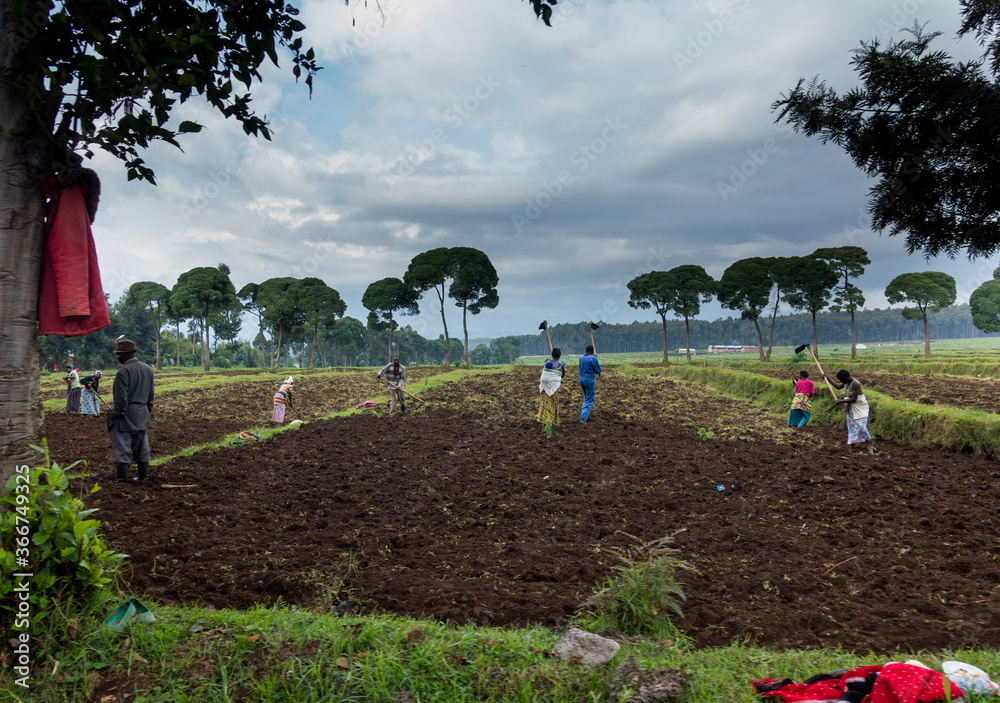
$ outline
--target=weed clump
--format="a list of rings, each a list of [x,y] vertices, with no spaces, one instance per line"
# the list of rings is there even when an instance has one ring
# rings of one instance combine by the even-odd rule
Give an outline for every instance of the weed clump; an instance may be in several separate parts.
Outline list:
[[[624,549],[614,548],[609,549],[620,563],[614,567],[618,574],[609,578],[583,605],[579,614],[580,620],[596,630],[611,629],[631,636],[648,636],[677,640],[683,637],[671,619],[672,615],[682,616],[681,603],[687,600],[677,579],[678,569],[694,570],[693,566],[679,558],[680,551],[670,546],[681,529],[658,539],[645,542],[625,532],[619,532],[635,542]]]

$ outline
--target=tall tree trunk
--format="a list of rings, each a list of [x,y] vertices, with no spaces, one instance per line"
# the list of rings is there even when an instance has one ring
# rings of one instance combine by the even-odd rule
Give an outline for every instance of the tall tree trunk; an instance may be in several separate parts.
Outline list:
[[[466,320],[467,306],[467,298],[463,303],[463,326],[464,338],[463,361],[465,366],[468,367],[470,363],[468,352],[468,336]]]
[[[161,324],[159,314],[157,314],[154,321],[157,327],[156,346],[156,366],[157,370],[162,370],[161,353]]]
[[[181,344],[180,321],[179,317],[176,322],[176,365],[179,369],[180,365],[180,348]]]
[[[314,361],[315,359],[316,343],[318,335],[318,321],[314,328],[314,338],[312,344],[311,354],[310,359],[310,368],[315,368]]]
[[[389,326],[388,347],[388,363],[391,363],[393,358],[392,344],[393,336],[393,320],[390,314]]]
[[[768,346],[765,361],[769,361],[772,352],[774,331],[775,330],[776,316],[780,301],[780,288],[779,288],[776,295],[774,307],[772,314],[771,326]]]
[[[669,363],[667,340],[666,327],[666,323],[665,314],[661,313],[662,328],[663,348],[663,360],[665,363]]]
[[[813,350],[815,354],[817,359],[819,358],[818,339],[817,326],[817,311],[812,311],[812,323],[814,340],[813,345]]]
[[[753,321],[757,333],[759,346],[759,351],[760,361],[765,361],[762,337],[762,332],[759,323],[759,316],[754,316]]]
[[[451,353],[450,342],[445,315],[444,304],[445,297],[444,282],[442,282],[440,292],[435,286],[435,291],[439,297],[442,320],[444,328],[444,333],[446,348],[445,366],[450,366]]]
[[[925,358],[931,358],[931,354],[929,334],[928,316],[926,308],[923,311],[924,332],[925,348]]]
[[[39,445],[42,437],[43,411],[36,349],[38,296],[44,236],[45,203],[38,184],[41,166],[45,161],[45,147],[42,141],[25,142],[25,136],[13,137],[10,133],[24,130],[29,134],[36,132],[27,119],[28,109],[24,99],[0,83],[0,162],[4,171],[0,174],[0,301],[0,413],[0,481],[5,482],[20,465],[37,466],[39,456],[29,445]],[[17,37],[17,23],[11,20],[8,0],[0,0],[0,71],[11,65],[11,41]]]
[[[206,305],[205,315],[203,323],[204,334],[203,335],[203,355],[202,353],[203,368],[206,372],[210,370],[210,357],[209,336],[210,330],[208,320],[209,311]]]
[[[687,362],[691,362],[690,340],[689,319],[686,315],[685,317],[686,335],[686,348]]]
[[[850,312],[851,316],[851,358],[852,360],[856,358],[856,341],[855,318],[855,312],[852,308]]]
[[[266,369],[268,359],[267,355],[265,351],[265,341],[263,328],[262,315],[258,314],[259,323],[260,347],[263,362]]]
[[[280,353],[282,338],[282,330],[279,326],[277,340],[275,344],[274,354],[273,359],[273,368],[279,368],[280,364]]]

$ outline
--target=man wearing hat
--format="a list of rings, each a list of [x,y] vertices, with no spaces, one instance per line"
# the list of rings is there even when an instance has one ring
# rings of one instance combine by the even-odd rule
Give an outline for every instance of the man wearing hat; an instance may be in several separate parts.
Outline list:
[[[154,399],[153,374],[152,368],[136,359],[137,348],[133,341],[119,338],[115,351],[120,366],[113,381],[113,410],[109,417],[108,426],[111,436],[112,459],[116,467],[116,482],[127,482],[130,464],[134,458],[138,467],[138,481],[147,480],[150,455],[147,434]]]
[[[405,384],[405,366],[401,365],[399,356],[394,356],[392,362],[381,369],[377,374],[377,378],[381,378],[385,376],[387,381],[393,385],[387,385],[390,393],[390,414],[394,414],[398,403],[402,414],[406,414],[405,401],[405,397],[402,389]]]

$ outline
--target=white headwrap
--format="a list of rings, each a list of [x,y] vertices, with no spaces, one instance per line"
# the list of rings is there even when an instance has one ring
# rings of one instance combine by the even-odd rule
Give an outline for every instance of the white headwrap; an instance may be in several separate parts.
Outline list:
[[[293,382],[293,378],[290,376],[286,378],[284,382],[286,384],[292,384]]]

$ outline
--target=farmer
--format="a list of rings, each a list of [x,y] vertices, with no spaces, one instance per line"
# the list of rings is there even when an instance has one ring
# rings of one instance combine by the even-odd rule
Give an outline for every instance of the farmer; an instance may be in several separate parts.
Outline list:
[[[811,399],[815,392],[815,386],[813,382],[808,379],[808,371],[803,370],[799,374],[800,378],[794,382],[795,394],[792,402],[791,409],[787,424],[794,428],[802,428],[809,422],[811,409]]]
[[[558,403],[557,394],[566,371],[566,363],[560,360],[561,352],[560,348],[552,348],[551,353],[551,358],[544,363],[539,386],[539,409],[537,415],[537,421],[543,423],[547,437],[551,437],[552,427],[558,424]]]
[[[402,414],[406,413],[405,401],[405,397],[402,389],[405,385],[405,366],[400,364],[400,357],[394,356],[392,362],[381,369],[377,374],[377,378],[381,378],[385,375],[390,394],[390,415],[394,413],[398,402]]]
[[[586,424],[595,401],[595,377],[600,377],[602,372],[592,345],[586,345],[584,355],[579,356],[579,382],[584,394],[584,400],[581,412],[581,422]]]
[[[67,382],[66,412],[80,412],[81,392],[81,385],[78,373],[70,363],[64,367],[68,374],[62,378]]]
[[[849,446],[862,445],[867,448],[868,453],[874,453],[871,443],[871,436],[868,430],[869,404],[863,393],[861,383],[853,378],[847,370],[843,369],[837,372],[835,379],[824,373],[824,377],[837,389],[845,388],[844,397],[834,402],[839,405],[846,405],[848,437],[847,442]]]
[[[137,348],[133,340],[119,339],[114,350],[120,365],[113,382],[113,409],[108,418],[108,428],[111,435],[112,458],[116,468],[116,482],[127,482],[131,461],[137,462],[138,472],[137,481],[147,481],[150,452],[147,433],[154,400],[154,378],[152,368],[136,359]]]
[[[273,407],[272,422],[279,425],[283,423],[284,419],[286,404],[290,404],[292,399],[291,392],[292,394],[293,377],[289,376],[283,382],[273,397]]]
[[[88,415],[97,416],[100,411],[100,402],[98,392],[99,384],[103,374],[98,370],[80,380],[83,389],[81,395],[81,412]]]

